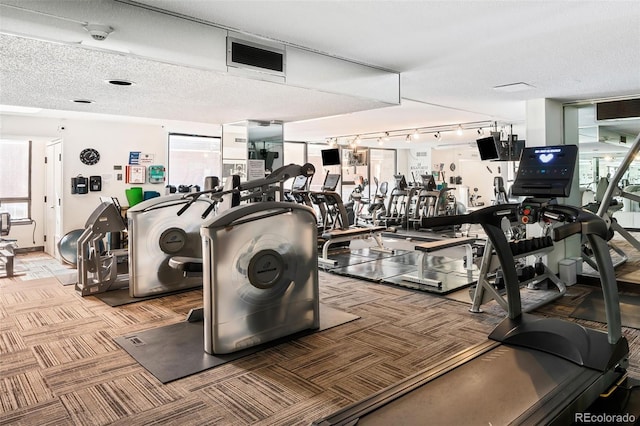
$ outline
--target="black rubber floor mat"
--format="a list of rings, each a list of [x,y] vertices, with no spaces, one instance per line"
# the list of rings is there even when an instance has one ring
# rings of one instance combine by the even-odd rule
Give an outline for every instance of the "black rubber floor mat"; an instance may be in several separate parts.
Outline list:
[[[192,375],[258,352],[282,343],[356,320],[358,316],[351,314],[320,304],[320,328],[316,330],[310,330],[298,333],[267,343],[242,350],[234,353],[214,356],[206,353],[204,349],[204,322],[190,323],[186,321],[171,325],[143,331],[115,338],[116,342],[147,370],[163,383],[166,383]]]

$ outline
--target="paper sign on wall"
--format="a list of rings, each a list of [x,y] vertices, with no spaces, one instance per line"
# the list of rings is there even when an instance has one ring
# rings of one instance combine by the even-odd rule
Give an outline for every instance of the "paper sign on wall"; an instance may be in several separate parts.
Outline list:
[[[247,162],[247,180],[249,181],[257,179],[263,179],[265,176],[265,160],[248,159]]]
[[[130,165],[126,167],[126,178],[125,183],[133,183],[140,184],[145,183],[146,179],[146,167],[144,166]]]

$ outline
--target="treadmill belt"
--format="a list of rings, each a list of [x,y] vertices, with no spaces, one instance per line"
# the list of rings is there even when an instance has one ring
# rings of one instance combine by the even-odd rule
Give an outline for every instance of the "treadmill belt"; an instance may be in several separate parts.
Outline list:
[[[570,392],[581,391],[585,383],[592,383],[599,376],[597,372],[580,367],[570,362],[552,355],[533,350],[500,345],[495,348],[400,397],[372,412],[362,416],[357,425],[420,425],[429,424],[450,425],[489,424],[498,425],[509,424],[518,420],[525,413],[531,414],[531,408],[541,407],[545,403],[555,404]],[[554,408],[547,406],[541,412],[547,413]]]

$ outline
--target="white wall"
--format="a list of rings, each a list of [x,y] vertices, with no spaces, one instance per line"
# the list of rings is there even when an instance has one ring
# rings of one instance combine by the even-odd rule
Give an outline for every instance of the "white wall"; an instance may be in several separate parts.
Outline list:
[[[124,207],[128,204],[125,194],[125,189],[135,186],[141,186],[146,191],[157,191],[164,195],[164,184],[146,184],[142,185],[126,184],[124,178],[120,182],[116,176],[119,172],[124,175],[130,151],[138,151],[154,154],[154,164],[166,165],[168,133],[173,132],[209,136],[220,136],[220,126],[197,123],[182,123],[172,122],[168,124],[136,123],[130,120],[116,121],[112,119],[104,120],[58,119],[23,116],[3,115],[1,119],[0,137],[24,137],[34,141],[32,172],[32,215],[37,224],[35,238],[32,237],[33,226],[17,226],[12,228],[11,237],[17,239],[20,247],[44,246],[43,222],[45,177],[44,172],[44,159],[46,142],[58,139],[62,139],[63,164],[63,187],[62,212],[63,234],[75,229],[83,228],[88,217],[98,204],[100,196],[116,197]],[[85,176],[99,175],[103,178],[102,191],[89,193],[84,195],[71,194],[71,178],[81,174]],[[100,153],[100,161],[94,166],[84,165],[79,158],[80,151],[87,147],[96,148]],[[123,166],[121,171],[114,170],[114,166]]]

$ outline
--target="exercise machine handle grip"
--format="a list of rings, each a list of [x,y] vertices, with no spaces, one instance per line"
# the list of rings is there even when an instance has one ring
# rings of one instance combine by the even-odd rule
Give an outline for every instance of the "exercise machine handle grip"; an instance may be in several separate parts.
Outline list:
[[[211,212],[216,206],[216,205],[215,201],[214,203],[210,204],[200,217],[203,219],[205,219]]]
[[[197,199],[198,197],[195,196],[188,202],[177,212],[177,216],[181,216]]]
[[[553,229],[554,237],[554,241],[559,241],[564,239],[572,235],[577,234],[582,232],[582,223],[577,222],[566,224]]]

